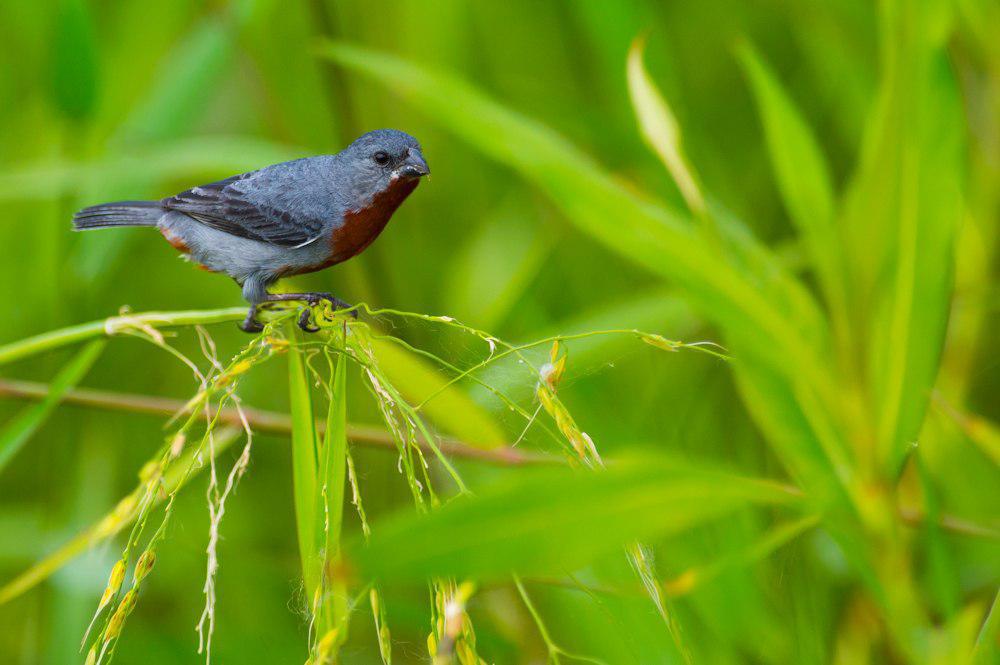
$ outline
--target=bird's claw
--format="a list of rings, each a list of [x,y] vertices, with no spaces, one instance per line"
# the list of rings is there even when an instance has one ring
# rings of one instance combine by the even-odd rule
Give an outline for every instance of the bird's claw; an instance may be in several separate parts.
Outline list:
[[[256,319],[256,310],[252,307],[244,321],[238,324],[238,327],[243,331],[249,333],[257,333],[262,332],[264,328],[263,324]]]
[[[311,308],[304,308],[300,314],[298,320],[298,325],[303,332],[313,333],[318,332],[320,328],[310,323]]]

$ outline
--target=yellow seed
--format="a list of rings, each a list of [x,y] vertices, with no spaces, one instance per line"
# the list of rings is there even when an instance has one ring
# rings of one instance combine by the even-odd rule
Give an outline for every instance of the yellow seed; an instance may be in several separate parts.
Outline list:
[[[134,609],[137,601],[137,589],[133,586],[125,595],[119,605],[117,612],[124,612],[126,615]]]
[[[328,662],[333,655],[335,645],[338,633],[338,629],[330,629],[323,637],[320,641],[317,648],[317,658],[319,664],[324,664]]]
[[[378,615],[379,611],[379,596],[377,591],[373,588],[371,589],[369,594],[371,607],[375,615]]]
[[[124,579],[126,568],[124,560],[119,560],[114,566],[110,574],[107,586],[101,599],[99,607],[103,608],[118,591]]]
[[[660,335],[656,334],[645,334],[641,336],[642,341],[655,347],[670,351],[677,351],[680,346],[680,343],[667,339]]]
[[[274,352],[284,352],[289,346],[289,342],[285,339],[274,337],[267,337],[266,340],[268,344]]]
[[[85,661],[85,665],[95,665],[97,658],[97,653],[96,646],[92,646],[88,653]]]
[[[104,634],[104,642],[106,643],[118,637],[125,619],[126,613],[123,607],[121,607],[112,615]]]
[[[135,583],[137,584],[143,580],[152,570],[155,564],[156,555],[154,551],[150,549],[146,549],[139,558],[136,564],[135,575]]]

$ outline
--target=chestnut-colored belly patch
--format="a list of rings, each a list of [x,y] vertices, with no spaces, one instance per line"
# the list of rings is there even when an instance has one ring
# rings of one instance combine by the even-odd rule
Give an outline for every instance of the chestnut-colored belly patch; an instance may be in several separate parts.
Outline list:
[[[363,251],[375,240],[385,227],[393,214],[420,182],[416,179],[395,179],[388,188],[375,196],[367,207],[347,212],[344,216],[343,224],[332,233],[329,239],[329,258],[318,264],[289,269],[284,275],[302,274],[320,270],[349,259]]]

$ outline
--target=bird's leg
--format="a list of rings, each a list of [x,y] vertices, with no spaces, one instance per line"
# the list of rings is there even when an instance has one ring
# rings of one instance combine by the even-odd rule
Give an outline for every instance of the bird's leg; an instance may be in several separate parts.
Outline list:
[[[353,306],[327,292],[306,292],[302,293],[291,293],[267,294],[264,302],[297,301],[302,301],[314,306],[325,300],[329,302],[335,310],[344,309],[349,309]]]
[[[240,329],[249,333],[257,333],[262,331],[264,326],[256,319],[257,305],[255,304],[250,306],[246,317],[243,322],[239,324]]]

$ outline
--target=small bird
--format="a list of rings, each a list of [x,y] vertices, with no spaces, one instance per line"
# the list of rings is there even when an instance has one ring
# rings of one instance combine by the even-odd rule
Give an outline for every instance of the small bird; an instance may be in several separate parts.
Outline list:
[[[338,154],[296,159],[193,188],[159,201],[119,201],[88,207],[73,216],[74,231],[127,226],[155,226],[169,243],[186,258],[206,270],[230,275],[242,288],[242,295],[251,305],[241,328],[246,332],[259,332],[263,327],[256,317],[259,304],[280,301],[302,301],[309,305],[300,315],[298,325],[309,333],[319,329],[309,324],[310,308],[325,299],[337,310],[351,307],[339,299],[324,292],[270,294],[267,289],[280,278],[318,271],[349,259],[366,249],[384,229],[394,212],[430,172],[417,140],[400,130],[380,129],[362,135]]]

